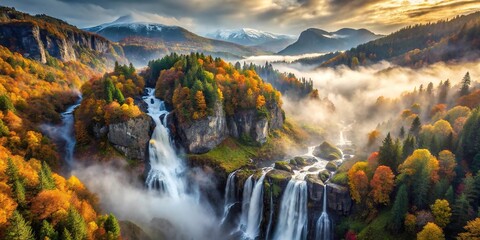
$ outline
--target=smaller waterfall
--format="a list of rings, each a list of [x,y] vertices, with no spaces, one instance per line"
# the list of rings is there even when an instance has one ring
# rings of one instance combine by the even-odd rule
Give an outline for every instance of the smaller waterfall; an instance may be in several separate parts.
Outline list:
[[[255,239],[259,234],[260,225],[262,217],[263,209],[263,205],[264,179],[267,172],[264,171],[262,175],[255,184],[252,194],[250,202],[250,206],[248,212],[248,220],[245,233],[245,237],[249,239]]]
[[[236,171],[235,171],[228,175],[226,186],[224,199],[225,199],[223,215],[221,222],[222,226],[223,225],[227,218],[229,214],[231,208],[237,203],[236,194],[235,177],[236,179]]]
[[[332,227],[331,222],[329,218],[329,216],[327,212],[327,189],[325,184],[324,186],[323,203],[323,207],[321,215],[316,224],[316,240],[329,240],[333,239],[332,232]]]
[[[273,212],[274,208],[273,203],[273,190],[272,183],[270,183],[270,200],[269,207],[270,211],[268,223],[266,231],[266,238],[264,239],[269,240],[270,238],[270,234],[272,226],[273,216]]]
[[[307,186],[306,181],[294,179],[291,179],[288,183],[286,188],[282,196],[279,217],[273,239],[278,240],[304,240],[307,236],[307,226],[308,222],[307,213]]]
[[[239,230],[245,230],[248,222],[248,215],[253,188],[253,175],[252,175],[247,178],[247,179],[244,184],[243,194],[242,199],[242,211],[240,219]]]

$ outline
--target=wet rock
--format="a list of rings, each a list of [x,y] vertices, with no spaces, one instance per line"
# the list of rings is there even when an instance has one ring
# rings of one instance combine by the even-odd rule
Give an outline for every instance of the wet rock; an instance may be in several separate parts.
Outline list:
[[[323,203],[322,199],[323,199],[324,184],[322,180],[315,174],[308,174],[305,179],[307,183],[308,193],[309,198],[310,200],[315,202],[314,204],[320,208]]]
[[[335,172],[337,170],[337,166],[334,161],[331,161],[327,163],[326,168],[328,170],[332,172]]]
[[[121,231],[121,235],[122,239],[137,240],[151,240],[152,238],[140,227],[134,223],[129,221],[120,221],[119,223]],[[157,239],[162,239],[160,238],[154,238]]]
[[[330,178],[330,172],[328,170],[324,170],[318,173],[318,177],[324,182]]]

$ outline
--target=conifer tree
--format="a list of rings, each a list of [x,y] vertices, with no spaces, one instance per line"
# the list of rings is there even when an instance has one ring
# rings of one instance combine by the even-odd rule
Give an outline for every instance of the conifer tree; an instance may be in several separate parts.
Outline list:
[[[116,218],[113,214],[109,214],[109,215],[104,224],[104,227],[107,232],[108,233],[112,235],[113,235],[114,239],[118,239],[120,236],[120,226]]]
[[[50,168],[46,162],[42,162],[42,166],[38,173],[39,179],[39,190],[51,190],[55,189],[55,182],[53,178],[52,173]]]
[[[471,82],[471,80],[469,72],[467,72],[463,78],[462,81],[462,85],[460,91],[460,96],[464,96],[469,94],[470,90],[469,89]]]
[[[418,135],[421,129],[421,123],[419,117],[417,116],[413,121],[410,128],[409,133],[416,137],[418,137]]]
[[[71,236],[73,240],[84,240],[87,236],[87,227],[85,221],[75,208],[71,207],[70,208],[67,215],[67,221],[66,223],[67,229],[71,235]]]
[[[28,222],[26,222],[22,215],[17,211],[15,211],[12,215],[9,221],[10,223],[9,227],[6,230],[5,240],[32,240],[34,239],[34,235],[31,227]]]
[[[402,184],[399,189],[395,198],[395,200],[391,211],[391,216],[390,227],[393,232],[399,232],[401,229],[404,222],[404,219],[406,214],[408,210],[408,198],[407,187],[403,184]]]
[[[42,224],[40,231],[40,239],[44,239],[47,238],[50,240],[57,240],[58,238],[58,234],[53,227],[48,221],[44,220],[43,219]]]

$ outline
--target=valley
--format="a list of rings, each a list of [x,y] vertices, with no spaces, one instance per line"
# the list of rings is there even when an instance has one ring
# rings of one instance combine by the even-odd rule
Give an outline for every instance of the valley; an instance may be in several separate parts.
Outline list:
[[[185,18],[180,21],[159,16],[115,13],[115,21],[96,20],[96,26],[79,28],[64,21],[44,14],[31,15],[10,7],[0,7],[0,239],[76,239],[197,239],[256,240],[413,239],[477,239],[478,235],[480,190],[480,59],[480,14],[474,11],[422,24],[412,23],[388,34],[378,34],[361,27],[351,28],[332,21],[329,31],[314,27],[300,29],[292,25],[298,35],[259,30],[225,23],[213,31],[209,24],[202,33]],[[262,8],[252,7],[252,14]]]

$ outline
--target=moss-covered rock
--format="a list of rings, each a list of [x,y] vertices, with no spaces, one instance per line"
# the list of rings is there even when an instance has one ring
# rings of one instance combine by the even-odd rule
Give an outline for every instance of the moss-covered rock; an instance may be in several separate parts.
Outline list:
[[[282,170],[272,169],[274,170],[269,171],[266,176],[266,181],[272,189],[274,197],[280,197],[283,191],[292,177],[292,173]]]
[[[331,161],[327,163],[326,168],[327,170],[333,172],[337,170],[337,165],[332,161]]]
[[[320,172],[319,172],[318,176],[320,180],[324,181],[323,182],[327,181],[330,177],[330,172],[328,170],[324,170]]]
[[[323,143],[315,148],[313,152],[313,155],[320,158],[328,160],[335,160],[340,159],[342,158],[342,154],[341,150],[330,143],[326,141],[323,142]]]
[[[274,168],[280,170],[286,171],[288,172],[292,172],[292,168],[289,164],[288,162],[284,161],[278,161],[276,162],[275,163]]]
[[[319,178],[317,174],[308,174],[305,179],[307,183],[307,188],[309,192],[309,197],[311,200],[320,204],[322,203],[322,199],[324,187],[324,182]]]
[[[315,167],[310,167],[308,170],[308,172],[315,172],[319,170],[319,168]]]
[[[347,172],[341,172],[334,175],[333,176],[331,180],[331,182],[337,184],[345,186],[348,184],[348,179]]]
[[[296,156],[293,160],[297,163],[295,164],[299,166],[304,166],[308,165],[308,164],[305,158],[297,156],[297,158]]]

